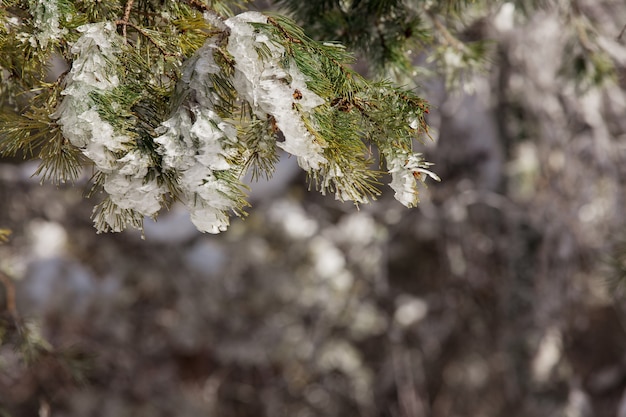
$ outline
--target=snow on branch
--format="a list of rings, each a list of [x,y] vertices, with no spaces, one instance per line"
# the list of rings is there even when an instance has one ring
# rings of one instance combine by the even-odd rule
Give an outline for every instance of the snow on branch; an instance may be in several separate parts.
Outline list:
[[[214,28],[201,47],[176,72],[167,97],[171,107],[169,115],[146,122],[133,106],[145,99],[144,107],[153,105],[142,91],[158,80],[154,75],[138,81],[127,66],[127,62],[141,62],[140,48],[118,34],[115,22],[91,23],[77,28],[81,35],[70,48],[74,58],[61,95],[61,102],[52,116],[60,127],[64,137],[95,165],[97,184],[109,197],[93,211],[98,231],[120,231],[129,225],[140,227],[144,216],[155,217],[163,206],[172,200],[181,201],[190,211],[192,221],[201,232],[218,233],[227,229],[231,213],[241,216],[246,205],[242,176],[255,158],[263,169],[272,167],[277,147],[297,157],[298,163],[325,193],[328,188],[339,199],[361,203],[376,194],[376,174],[369,169],[364,138],[369,138],[383,153],[398,201],[409,207],[417,202],[417,179],[436,178],[419,154],[410,153],[412,137],[423,129],[423,101],[404,99],[381,84],[371,85],[344,65],[348,55],[334,44],[321,44],[309,39],[287,20],[276,20],[256,12],[247,12],[230,18],[217,20],[214,14],[205,14],[205,25]],[[133,82],[144,82],[143,87],[125,90]],[[124,122],[120,122],[115,110],[123,107]],[[163,59],[175,59],[169,52]],[[128,94],[137,94],[130,100]]]
[[[57,118],[63,134],[73,145],[81,149],[84,155],[94,163],[95,167],[104,177],[104,188],[113,204],[114,213],[109,213],[109,217],[122,216],[123,210],[135,211],[144,216],[155,216],[160,209],[163,196],[166,190],[154,179],[148,179],[146,175],[152,161],[137,148],[132,137],[119,132],[99,114],[93,95],[113,90],[120,84],[117,72],[119,46],[124,40],[116,33],[114,24],[110,22],[82,25],[78,29],[82,34],[70,50],[76,56],[66,80],[66,87],[61,94],[65,97],[52,117]],[[117,221],[113,224],[106,222],[100,222],[99,231],[109,230],[120,231],[125,227],[125,223]]]
[[[233,79],[233,84],[238,93],[250,103],[256,115],[261,118],[271,115],[286,139],[277,145],[291,154],[297,156],[299,165],[306,171],[319,169],[321,164],[328,163],[323,154],[323,146],[307,128],[301,117],[310,113],[312,109],[325,103],[325,100],[308,89],[305,78],[293,61],[284,66],[285,49],[265,34],[258,33],[250,23],[267,23],[267,17],[257,12],[247,12],[226,20],[226,24],[230,29],[227,51],[235,58],[235,73]]]

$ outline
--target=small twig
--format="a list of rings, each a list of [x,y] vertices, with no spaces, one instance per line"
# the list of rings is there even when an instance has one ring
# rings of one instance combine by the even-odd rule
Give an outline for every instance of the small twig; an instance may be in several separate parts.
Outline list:
[[[214,50],[227,62],[229,66],[234,67],[235,63],[234,59],[233,59],[223,48],[219,47]]]
[[[449,32],[449,31],[438,19],[434,18],[433,21],[436,27],[449,45],[454,47],[461,51],[465,52],[467,47]]]
[[[132,7],[134,0],[128,0],[125,7],[124,11],[123,20],[121,21],[123,26],[122,29],[122,33],[124,38],[126,39],[127,35],[127,27],[129,23],[130,15]]]
[[[442,35],[447,44],[451,46],[464,53],[468,52],[467,51],[467,46],[450,33],[450,31],[438,20],[436,16],[429,11],[428,14],[430,18],[438,32]]]

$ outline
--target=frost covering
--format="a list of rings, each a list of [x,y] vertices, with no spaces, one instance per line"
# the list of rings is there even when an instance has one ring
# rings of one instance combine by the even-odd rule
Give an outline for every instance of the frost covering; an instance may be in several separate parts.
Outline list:
[[[240,190],[233,187],[226,177],[238,179],[242,174],[240,166],[228,162],[241,156],[236,127],[220,118],[215,109],[220,99],[212,91],[213,77],[222,71],[212,56],[217,48],[214,39],[209,39],[192,60],[183,75],[183,80],[191,98],[173,114],[171,118],[163,123],[162,135],[155,139],[159,146],[158,152],[163,155],[163,167],[176,171],[180,175],[181,199],[191,212],[191,219],[199,230],[212,233],[217,233],[226,229],[229,223],[229,212],[237,207],[237,198],[241,196]],[[249,102],[256,116],[260,118],[273,117],[285,137],[285,141],[276,145],[296,156],[301,167],[306,170],[319,169],[320,165],[327,162],[323,155],[323,148],[305,126],[302,117],[325,101],[308,89],[303,75],[293,63],[286,71],[279,62],[284,58],[284,49],[270,40],[267,36],[256,33],[251,23],[267,23],[267,18],[260,13],[248,12],[226,20],[225,24],[230,29],[227,50],[235,59],[234,72],[231,81],[239,97]],[[260,47],[270,51],[269,55],[258,53]],[[293,104],[297,101],[300,111],[295,110]],[[301,94],[294,98],[296,89]]]
[[[105,175],[104,188],[115,206],[115,210],[119,215],[124,210],[134,210],[142,215],[153,216],[160,210],[162,197],[165,191],[157,182],[155,178],[147,180],[146,175],[151,164],[150,158],[139,151],[130,137],[116,132],[111,124],[101,118],[91,94],[109,91],[118,86],[120,82],[115,72],[117,61],[116,54],[122,41],[115,31],[115,25],[110,21],[80,26],[77,30],[83,34],[73,46],[71,52],[77,56],[66,79],[66,89],[61,93],[65,96],[57,111],[52,116],[57,118],[64,136],[75,146],[81,149],[84,155],[94,162],[96,169]],[[105,222],[114,232],[123,229],[123,224]]]
[[[158,152],[163,155],[163,167],[177,172],[180,179],[180,199],[190,210],[192,223],[201,231],[215,233],[226,230],[229,223],[228,211],[237,207],[237,198],[241,193],[228,182],[225,177],[238,179],[241,174],[241,167],[229,164],[229,159],[238,157],[237,132],[234,126],[220,118],[214,109],[218,96],[212,93],[213,81],[212,77],[220,72],[220,68],[214,61],[213,52],[217,47],[211,38],[198,51],[185,70],[182,80],[189,92],[187,101],[177,108],[172,117],[163,123],[162,134],[154,140],[159,146]]]
[[[34,48],[38,42],[42,49],[47,48],[49,42],[57,40],[67,33],[67,29],[61,28],[59,23],[60,13],[58,0],[29,0],[30,11],[34,18],[35,26],[37,30],[34,36],[28,39]]]
[[[255,33],[254,27],[249,23],[267,23],[267,17],[257,12],[247,12],[228,19],[225,23],[231,30],[227,50],[235,59],[235,71],[233,82],[235,88],[251,105],[257,116],[262,118],[272,115],[286,140],[277,144],[282,149],[298,157],[298,163],[305,170],[317,170],[328,161],[323,155],[323,146],[307,128],[302,117],[326,101],[308,89],[305,77],[293,61],[289,62],[288,68],[283,67],[285,52],[284,48],[271,40],[264,34]],[[265,52],[260,54],[260,48]]]
[[[422,159],[420,154],[415,154],[404,152],[392,152],[392,156],[387,158],[387,165],[388,171],[392,176],[392,180],[390,186],[395,192],[395,198],[401,203],[407,207],[414,207],[418,201],[418,191],[416,185],[416,179],[424,181],[427,175],[439,182],[439,177],[426,168],[432,164],[426,162]]]

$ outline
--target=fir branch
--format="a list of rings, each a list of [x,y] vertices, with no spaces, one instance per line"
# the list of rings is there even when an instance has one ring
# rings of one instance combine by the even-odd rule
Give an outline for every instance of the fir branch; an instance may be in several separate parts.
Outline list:
[[[0,155],[15,156],[21,153],[24,158],[37,158],[41,160],[40,164],[34,175],[41,176],[42,181],[50,181],[56,185],[68,181],[73,182],[79,176],[85,160],[78,149],[70,144],[62,135],[59,126],[48,119],[49,110],[35,108],[26,112],[22,115],[14,113],[0,113],[0,123],[3,136],[0,140]]]
[[[277,139],[278,129],[274,118],[271,116],[265,119],[253,118],[251,122],[245,128],[242,136],[247,149],[246,160],[244,167],[244,172],[251,169],[251,174],[252,180],[257,180],[262,177],[268,179],[272,177],[275,165],[279,159],[275,146]]]
[[[359,203],[375,197],[379,192],[377,188],[379,173],[369,169],[370,161],[366,158],[367,150],[360,135],[370,139],[394,161],[399,158],[391,154],[396,146],[409,157],[412,138],[427,132],[424,115],[427,110],[425,102],[417,97],[384,83],[371,84],[344,64],[352,58],[343,49],[311,40],[291,21],[283,17],[269,17],[266,24],[252,23],[254,27],[265,32],[285,49],[285,58],[282,65],[289,68],[291,58],[298,68],[307,78],[307,87],[327,100],[327,104],[314,109],[312,117],[302,112],[296,100],[293,105],[308,132],[322,148],[326,162],[320,168],[308,171],[311,183],[324,194],[328,191],[333,192],[338,200],[352,200]],[[273,55],[269,47],[263,45],[257,51],[264,60]],[[415,204],[404,197],[406,193],[417,196],[417,191],[403,191],[403,204],[410,205]],[[425,167],[415,163],[415,169],[421,169]],[[416,171],[410,171],[410,175],[417,177]],[[405,180],[402,187],[407,187]]]
[[[2,129],[9,133],[0,145],[7,151],[37,150],[42,160],[38,173],[45,179],[77,178],[85,156],[95,164],[91,194],[104,189],[108,196],[94,208],[93,218],[98,231],[120,231],[129,226],[142,228],[143,216],[155,217],[163,206],[178,198],[189,208],[192,220],[201,231],[216,233],[227,228],[230,212],[242,217],[247,203],[241,178],[249,167],[255,179],[262,175],[269,177],[277,160],[277,146],[296,156],[301,167],[308,173],[310,185],[343,201],[365,202],[377,196],[380,172],[370,169],[373,157],[364,139],[378,146],[394,175],[394,188],[405,206],[413,204],[414,180],[427,172],[419,156],[411,153],[411,139],[427,132],[423,118],[425,102],[385,83],[370,83],[349,67],[354,58],[340,45],[313,41],[290,19],[251,12],[227,19],[197,0],[171,4],[160,16],[153,1],[127,0],[120,18],[88,24],[79,28],[80,37],[72,42],[73,61],[60,106],[58,89],[50,96],[49,109],[40,114],[22,114]],[[40,115],[50,115],[53,108],[58,126]],[[46,109],[41,103],[30,109]],[[137,36],[128,35],[131,28]]]
[[[296,30],[291,33],[287,31],[283,25],[279,24],[276,18],[271,17],[271,16],[267,18],[268,23],[269,23],[277,28],[282,34],[286,39],[293,43],[299,44],[303,43],[302,36],[297,36],[292,35],[292,33],[297,34]]]
[[[0,113],[0,122],[2,134],[0,138],[0,155],[13,157],[21,154],[25,157],[32,157],[36,156],[36,152],[50,137],[50,130],[56,128],[54,124],[47,120],[43,120],[36,112],[28,111],[22,115],[8,112]]]
[[[194,13],[182,15],[171,21],[172,25],[178,30],[178,34],[177,38],[179,47],[183,56],[188,57],[193,55],[193,53],[201,47],[207,39],[218,35],[222,36],[224,32],[224,28],[217,28],[210,26],[205,18],[201,14],[193,12]]]
[[[89,180],[91,187],[85,193],[85,198],[91,198],[100,193],[101,193],[104,187],[105,178],[105,174],[101,171],[97,170],[94,170]]]
[[[85,23],[102,21],[107,20],[114,20],[123,12],[122,3],[118,1],[105,1],[83,0],[75,0],[76,9],[85,14]]]

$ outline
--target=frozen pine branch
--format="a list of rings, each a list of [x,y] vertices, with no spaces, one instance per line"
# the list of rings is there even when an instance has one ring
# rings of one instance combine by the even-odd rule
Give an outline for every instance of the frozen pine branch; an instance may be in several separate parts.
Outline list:
[[[193,223],[203,232],[217,233],[228,228],[230,214],[243,215],[246,202],[242,177],[249,168],[257,175],[271,175],[279,148],[295,157],[316,188],[342,201],[364,203],[377,196],[380,171],[372,167],[371,148],[378,150],[398,200],[409,208],[418,202],[418,185],[428,177],[437,179],[421,155],[412,151],[413,141],[428,134],[424,117],[429,107],[420,97],[385,82],[370,82],[351,69],[352,57],[341,44],[312,41],[294,22],[282,16],[248,12],[232,15],[224,3],[205,3],[198,0],[162,2],[128,0],[123,7],[113,1],[87,2],[60,0],[10,1],[0,9],[0,64],[9,100],[3,102],[0,147],[2,154],[40,157],[42,178],[58,182],[75,180],[84,165],[94,169],[92,194],[104,192],[104,200],[95,207],[94,218],[98,231],[120,231],[130,225],[141,229],[144,216],[155,218],[163,207],[178,200],[189,209]],[[64,57],[70,68],[53,83],[42,83],[51,57]]]

